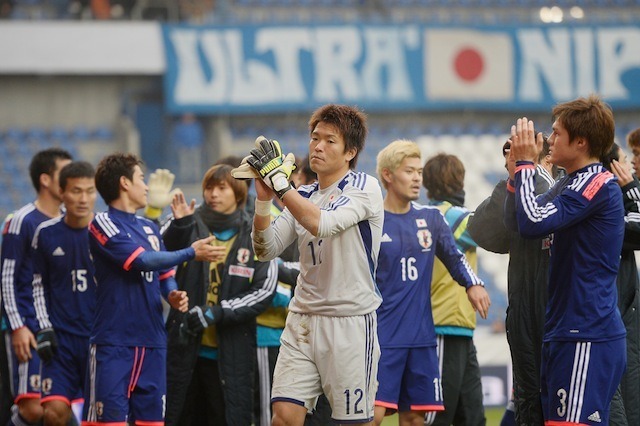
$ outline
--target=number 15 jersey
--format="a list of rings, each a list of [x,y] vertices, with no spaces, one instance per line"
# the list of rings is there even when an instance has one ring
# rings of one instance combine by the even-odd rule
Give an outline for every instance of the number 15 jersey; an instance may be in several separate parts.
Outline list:
[[[78,336],[89,337],[95,313],[96,299],[96,285],[94,279],[94,269],[89,250],[89,237],[88,228],[71,228],[64,221],[64,215],[44,222],[37,229],[32,243],[34,272],[33,288],[35,309],[40,328],[52,327]]]

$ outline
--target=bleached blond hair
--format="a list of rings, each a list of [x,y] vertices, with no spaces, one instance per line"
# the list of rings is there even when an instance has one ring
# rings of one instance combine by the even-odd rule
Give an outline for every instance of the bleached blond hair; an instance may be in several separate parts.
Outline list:
[[[388,169],[390,172],[394,172],[401,164],[405,158],[416,158],[421,159],[421,151],[416,143],[410,140],[403,139],[399,139],[393,141],[380,151],[377,156],[377,163],[376,170],[380,181],[385,189],[387,189],[387,184],[382,175],[384,169]]]

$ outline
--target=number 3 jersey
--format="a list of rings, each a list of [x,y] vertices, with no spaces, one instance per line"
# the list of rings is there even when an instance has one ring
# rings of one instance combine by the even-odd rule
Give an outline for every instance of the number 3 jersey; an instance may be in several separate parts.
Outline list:
[[[133,267],[134,260],[142,253],[149,250],[159,251],[166,250],[156,225],[150,220],[110,207],[108,212],[98,213],[90,225],[90,250],[93,257],[97,287],[97,301],[95,322],[91,336],[91,343],[100,345],[139,346],[165,348],[167,338],[162,314],[163,310],[160,286],[160,280],[176,274],[173,268],[157,271],[141,271]]]
[[[472,285],[483,285],[481,280],[475,274],[462,253],[458,250],[452,233],[443,216],[437,208],[411,203],[410,210],[403,214],[396,214],[385,211],[383,232],[379,257],[376,280],[383,299],[382,305],[377,309],[378,321],[378,333],[380,346],[400,348],[436,346],[436,338],[431,306],[431,285],[435,256],[441,260],[456,281],[467,288]]]
[[[37,228],[32,243],[34,276],[33,283],[34,305],[40,329],[49,327],[79,336],[89,337],[95,312],[96,300],[96,285],[94,279],[94,268],[89,251],[88,228],[71,228],[63,221],[65,217],[61,216],[44,222]]]

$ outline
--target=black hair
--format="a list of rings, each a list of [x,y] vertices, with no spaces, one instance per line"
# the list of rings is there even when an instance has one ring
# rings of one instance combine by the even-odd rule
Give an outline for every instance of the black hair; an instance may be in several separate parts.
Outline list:
[[[120,197],[120,178],[124,176],[129,180],[133,180],[135,165],[142,166],[143,164],[142,160],[134,154],[128,153],[116,153],[104,157],[97,166],[95,177],[96,188],[107,205]]]
[[[40,177],[43,173],[53,177],[58,160],[72,160],[71,154],[67,151],[58,147],[53,147],[38,152],[32,157],[29,168],[30,177],[34,188],[38,193],[40,190]]]
[[[68,164],[61,169],[59,176],[59,184],[61,189],[64,190],[66,186],[68,179],[79,178],[95,178],[95,170],[93,166],[89,163],[85,161],[75,161]]]

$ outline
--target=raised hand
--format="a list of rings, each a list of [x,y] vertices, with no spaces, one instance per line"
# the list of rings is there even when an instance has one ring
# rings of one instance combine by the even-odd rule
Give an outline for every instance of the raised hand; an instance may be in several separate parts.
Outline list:
[[[145,211],[145,216],[151,219],[158,219],[162,213],[162,210],[171,203],[175,193],[179,191],[179,189],[171,190],[173,184],[176,176],[167,169],[157,169],[150,175],[148,183],[147,204]]]
[[[524,117],[517,120],[515,125],[511,126],[511,151],[510,153],[516,161],[536,161],[543,147],[543,138],[542,133],[535,134],[534,124],[533,121]]]
[[[249,164],[247,160],[252,156],[250,155],[243,158],[241,162],[240,166],[231,170],[231,175],[235,178],[241,180],[252,179],[254,178],[261,179],[261,177],[257,170],[256,170]],[[258,139],[263,138],[261,135]]]
[[[185,197],[181,190],[178,190],[175,194],[171,203],[171,208],[173,215],[175,219],[179,219],[193,214],[195,210],[195,206],[196,200],[192,198],[191,203],[187,204]]]
[[[633,176],[627,165],[616,160],[611,161],[611,170],[614,175],[618,177],[618,184],[623,187],[633,181]]]
[[[251,151],[251,156],[247,157],[247,161],[259,174],[262,178],[264,183],[273,190],[281,199],[286,192],[293,188],[290,182],[290,175],[296,167],[295,162],[295,156],[291,153],[284,156],[277,141],[264,138],[256,140],[256,148]]]

